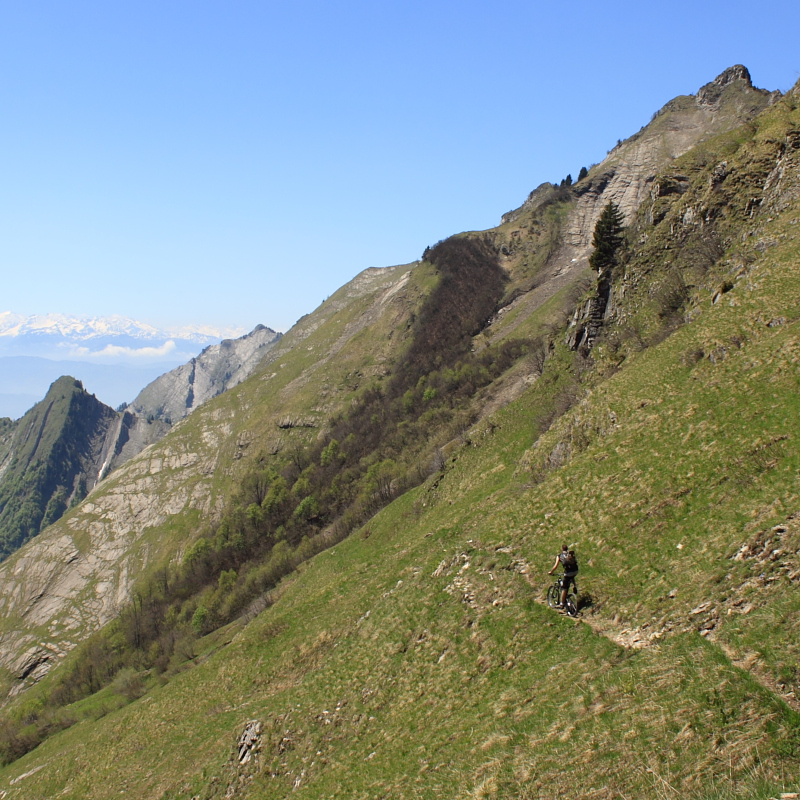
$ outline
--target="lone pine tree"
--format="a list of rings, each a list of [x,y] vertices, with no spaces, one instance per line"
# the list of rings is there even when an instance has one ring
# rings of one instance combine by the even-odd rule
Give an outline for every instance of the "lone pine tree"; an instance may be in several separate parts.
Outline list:
[[[623,242],[623,215],[614,201],[610,201],[603,210],[594,230],[592,243],[594,250],[589,260],[590,266],[601,275],[614,267],[617,262],[617,253]]]

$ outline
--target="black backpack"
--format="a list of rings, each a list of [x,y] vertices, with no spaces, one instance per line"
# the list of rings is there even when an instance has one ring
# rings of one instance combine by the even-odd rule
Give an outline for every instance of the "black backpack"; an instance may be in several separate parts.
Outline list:
[[[565,573],[577,573],[579,569],[576,557],[574,551],[570,551],[567,553],[561,555],[561,562]]]

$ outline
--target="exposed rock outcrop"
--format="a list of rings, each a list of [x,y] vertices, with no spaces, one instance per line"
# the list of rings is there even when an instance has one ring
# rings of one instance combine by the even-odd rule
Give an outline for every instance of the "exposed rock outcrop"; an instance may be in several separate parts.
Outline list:
[[[237,339],[226,339],[219,344],[206,347],[197,357],[161,376],[144,388],[130,406],[130,410],[148,420],[159,419],[169,424],[174,424],[186,416],[202,403],[241,382],[259,365],[267,352],[280,339],[281,334],[259,324],[251,333]]]
[[[753,88],[749,73],[745,67],[738,65],[727,69],[714,80],[701,88],[696,95],[676,98],[665,105],[642,130],[612,149],[604,160],[590,171],[586,179],[575,186],[576,206],[566,225],[563,250],[558,256],[570,264],[573,258],[584,263],[590,252],[592,232],[603,206],[611,200],[618,206],[627,220],[631,219],[652,189],[655,176],[670,162],[703,140],[740,125],[774,102],[780,93]],[[674,185],[660,187],[659,191],[680,191],[681,176],[675,176]]]
[[[800,131],[792,131],[786,135],[782,144],[780,158],[766,180],[763,197],[762,208],[773,213],[779,213],[789,206],[800,194]]]
[[[571,350],[586,349],[591,349],[599,333],[606,318],[610,316],[613,310],[613,305],[609,302],[611,295],[611,285],[610,280],[598,281],[597,292],[587,299],[575,311],[566,335],[566,344]]]

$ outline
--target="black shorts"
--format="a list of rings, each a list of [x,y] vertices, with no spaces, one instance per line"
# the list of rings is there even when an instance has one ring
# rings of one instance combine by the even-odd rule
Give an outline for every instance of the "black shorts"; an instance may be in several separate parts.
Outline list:
[[[562,591],[564,590],[569,591],[570,585],[577,587],[576,586],[575,579],[577,575],[563,575],[561,579]]]

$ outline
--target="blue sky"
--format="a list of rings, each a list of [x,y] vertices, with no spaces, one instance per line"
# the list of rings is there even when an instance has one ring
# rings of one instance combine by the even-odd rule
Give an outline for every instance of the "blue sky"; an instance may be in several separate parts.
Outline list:
[[[602,159],[616,140],[633,134],[666,100],[695,91],[731,64],[744,63],[759,87],[786,90],[800,77],[800,4],[793,2],[554,3],[509,2],[337,2],[184,2],[37,2],[0,2],[0,269],[3,275],[0,309],[18,313],[121,314],[160,325],[203,323],[251,328],[260,322],[283,331],[362,269],[414,261],[427,245],[458,231],[491,227],[542,181],[560,179]]]

